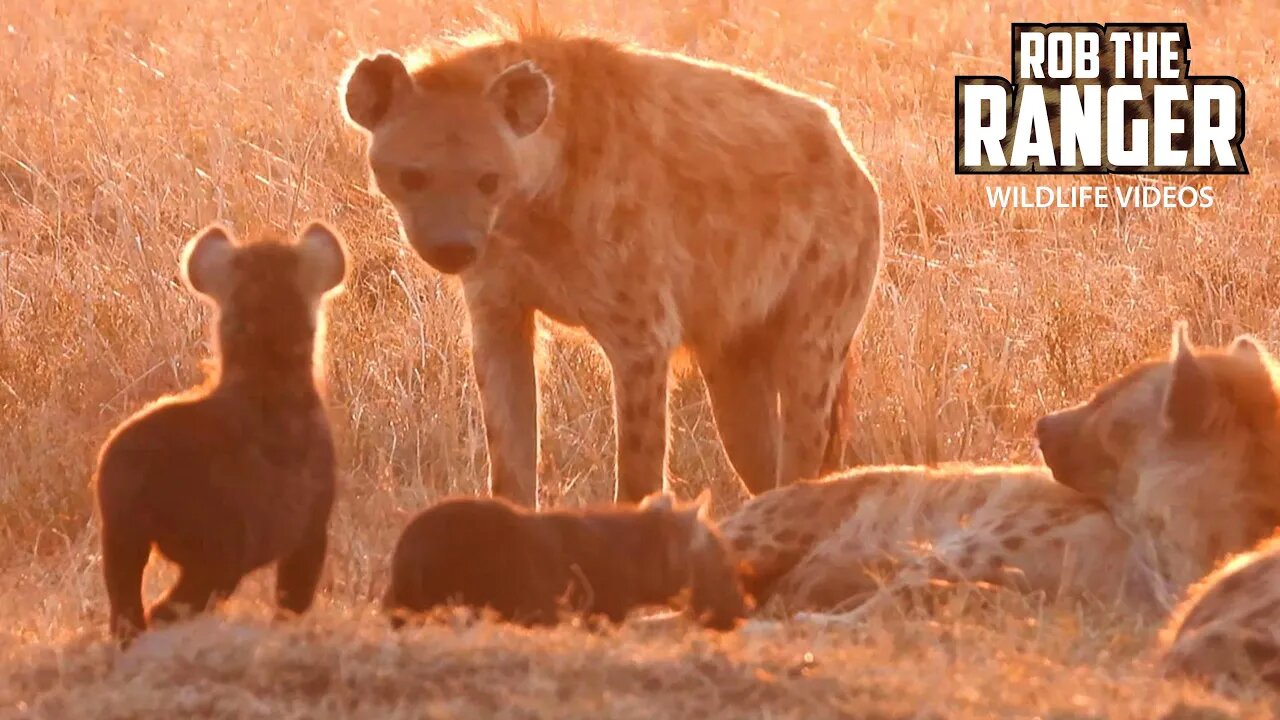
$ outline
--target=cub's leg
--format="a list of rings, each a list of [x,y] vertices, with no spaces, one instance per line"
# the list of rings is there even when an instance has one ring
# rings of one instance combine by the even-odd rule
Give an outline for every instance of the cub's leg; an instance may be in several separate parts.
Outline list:
[[[113,637],[126,642],[146,627],[141,590],[143,573],[149,558],[151,545],[145,538],[127,528],[117,527],[117,523],[104,523],[102,534],[103,572],[108,596],[110,612],[109,628]]]
[[[327,549],[327,531],[329,510],[327,506],[314,513],[302,543],[291,554],[280,560],[277,566],[277,576],[276,599],[278,607],[287,614],[299,615],[307,611],[313,602],[317,586],[322,572]]]
[[[535,319],[532,311],[486,304],[468,296],[472,327],[473,361],[482,407],[490,469],[490,494],[530,508],[537,507],[537,475],[539,452],[538,385],[534,360]]]

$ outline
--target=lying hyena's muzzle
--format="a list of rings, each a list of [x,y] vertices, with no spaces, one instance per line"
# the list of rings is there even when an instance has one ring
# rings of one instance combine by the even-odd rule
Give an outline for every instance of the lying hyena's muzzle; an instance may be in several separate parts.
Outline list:
[[[483,233],[471,230],[451,230],[443,231],[433,228],[432,230],[407,233],[410,244],[414,249],[428,264],[441,273],[454,274],[462,272],[474,263],[479,254],[484,237]]]
[[[1081,458],[1076,457],[1079,450],[1077,441],[1083,416],[1079,407],[1048,414],[1038,420],[1035,427],[1035,433],[1042,456],[1058,482],[1074,488],[1075,470]]]

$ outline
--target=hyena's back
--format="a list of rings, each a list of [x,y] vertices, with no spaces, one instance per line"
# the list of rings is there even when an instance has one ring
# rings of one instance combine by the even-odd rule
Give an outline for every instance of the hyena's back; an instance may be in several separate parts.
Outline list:
[[[479,499],[449,499],[417,516],[403,531],[392,558],[392,580],[382,603],[397,625],[403,620],[394,615],[397,611],[414,613],[453,604],[489,607],[504,619],[533,624],[555,623],[559,609],[556,602],[570,583],[561,562],[563,551],[557,537],[544,525],[532,520],[500,501]]]

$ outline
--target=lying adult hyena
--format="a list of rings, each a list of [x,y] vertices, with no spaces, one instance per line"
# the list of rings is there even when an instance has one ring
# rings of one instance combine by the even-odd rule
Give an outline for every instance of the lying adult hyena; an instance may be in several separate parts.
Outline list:
[[[753,494],[838,465],[839,433],[831,432],[850,344],[872,294],[881,252],[879,191],[840,130],[834,109],[820,101],[732,68],[671,55],[627,49],[598,39],[535,36],[472,47],[409,70],[398,56],[386,52],[359,60],[345,81],[345,115],[369,135],[368,159],[377,188],[396,206],[407,241],[435,269],[460,276],[471,319],[474,362],[487,430],[491,492],[532,507],[536,502],[538,406],[534,359],[535,312],[586,330],[600,343],[613,371],[617,434],[616,499],[635,502],[662,485],[666,464],[668,359],[682,344],[693,352],[708,386],[720,436],[731,462]]]
[[[1036,433],[1048,467],[859,468],[821,481],[800,483],[755,497],[721,524],[723,534],[750,571],[749,591],[788,609],[828,609],[868,598],[886,579],[889,587],[919,587],[935,581],[982,581],[1059,596],[1088,596],[1136,609],[1169,610],[1183,591],[1229,554],[1245,550],[1273,532],[1280,521],[1280,394],[1269,353],[1251,337],[1241,336],[1228,349],[1194,349],[1179,324],[1171,356],[1142,363],[1101,388],[1088,402],[1041,418]]]
[[[110,632],[124,641],[148,625],[199,611],[232,593],[245,574],[261,566],[277,562],[277,601],[282,610],[301,614],[311,605],[326,553],[328,520],[335,492],[335,455],[315,365],[323,335],[322,302],[340,288],[346,272],[346,253],[337,234],[315,222],[293,243],[268,240],[239,247],[222,227],[210,226],[186,246],[182,272],[190,289],[217,307],[214,326],[220,361],[204,385],[154,402],[117,427],[101,449],[94,485],[101,522],[103,569],[110,606]],[[144,615],[141,588],[143,572],[153,547],[182,569],[176,584]]]

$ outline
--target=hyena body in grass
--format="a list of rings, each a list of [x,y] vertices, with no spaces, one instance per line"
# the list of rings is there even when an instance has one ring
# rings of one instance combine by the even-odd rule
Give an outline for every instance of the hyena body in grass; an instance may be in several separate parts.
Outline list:
[[[1230,690],[1262,682],[1280,691],[1280,536],[1273,536],[1253,550],[1236,556],[1191,590],[1187,599],[1173,616],[1162,634],[1162,664],[1167,674],[1192,676]]]
[[[501,499],[458,498],[446,500],[420,513],[409,523],[397,543],[392,560],[392,580],[382,602],[395,627],[404,623],[408,616],[455,604],[494,611],[502,619],[528,625],[553,625],[568,613],[622,623],[630,612],[647,606],[683,603],[691,618],[712,629],[731,630],[747,612],[738,576],[729,552],[706,514],[707,492],[696,502],[680,507],[669,494],[650,495],[636,507],[570,509],[535,512]]]
[[[600,344],[612,368],[617,442],[616,500],[634,502],[661,487],[666,473],[668,367],[674,350],[690,349],[707,383],[720,437],[730,460],[752,494],[839,466],[850,345],[873,292],[881,256],[880,202],[877,187],[851,149],[829,105],[735,69],[665,54],[627,49],[598,39],[530,36],[464,49],[410,69],[395,54],[383,53],[356,63],[344,84],[345,115],[369,136],[368,159],[377,188],[396,207],[407,242],[435,269],[460,276],[471,320],[474,362],[488,439],[491,492],[528,506],[535,505],[539,448],[534,346],[536,313],[585,330]]]
[[[347,260],[341,240],[318,222],[305,229],[296,243],[268,240],[241,246],[223,229],[213,225],[186,246],[182,272],[190,289],[215,306],[214,332],[219,358],[203,386],[156,401],[121,424],[103,445],[94,482],[102,529],[103,566],[113,635],[125,640],[146,627],[201,611],[232,593],[247,572],[277,562],[277,600],[282,612],[301,613],[311,606],[326,554],[328,521],[335,493],[335,451],[317,374],[323,334],[323,303],[344,282]],[[143,615],[142,574],[153,547],[181,568],[177,583]]]
[[[1141,363],[1098,390],[1087,403],[1043,417],[1036,432],[1048,467],[862,468],[777,490],[752,499],[720,526],[747,570],[749,591],[781,608],[815,610],[853,606],[870,597],[889,597],[880,588],[920,588],[960,582],[983,582],[1055,597],[1090,597],[1141,612],[1168,613],[1184,592],[1226,557],[1248,549],[1273,532],[1280,521],[1280,395],[1270,354],[1255,340],[1244,335],[1224,349],[1194,349],[1179,324],[1170,356]]]

